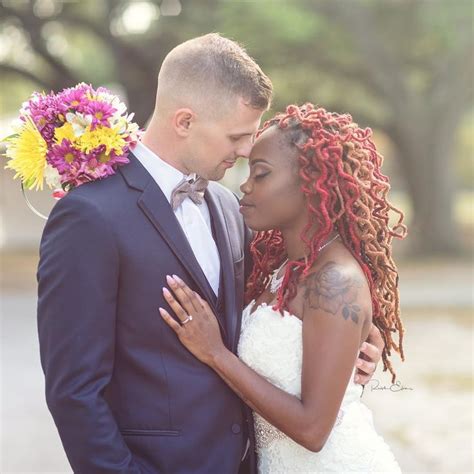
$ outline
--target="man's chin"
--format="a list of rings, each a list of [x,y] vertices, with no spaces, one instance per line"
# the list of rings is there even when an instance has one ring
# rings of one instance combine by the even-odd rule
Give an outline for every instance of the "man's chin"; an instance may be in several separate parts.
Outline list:
[[[201,176],[208,180],[211,181],[219,181],[224,178],[226,170],[216,170],[208,174],[208,176]]]
[[[229,164],[225,162],[222,162],[222,165],[210,171],[208,171],[204,174],[200,174],[201,177],[210,181],[219,181],[224,178],[226,172],[233,166],[229,166]]]

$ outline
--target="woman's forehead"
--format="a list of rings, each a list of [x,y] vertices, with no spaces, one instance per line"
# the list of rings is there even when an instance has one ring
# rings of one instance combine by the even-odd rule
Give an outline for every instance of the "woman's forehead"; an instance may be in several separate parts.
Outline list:
[[[263,159],[272,164],[274,163],[287,162],[290,155],[296,154],[296,150],[293,150],[286,139],[284,131],[275,126],[272,126],[263,132],[255,142],[250,155],[250,165],[253,161]]]

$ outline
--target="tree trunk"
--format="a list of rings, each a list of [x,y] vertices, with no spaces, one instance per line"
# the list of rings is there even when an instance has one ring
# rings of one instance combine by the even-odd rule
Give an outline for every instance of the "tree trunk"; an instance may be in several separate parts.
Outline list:
[[[454,213],[455,181],[452,159],[453,155],[453,131],[449,128],[438,129],[437,134],[433,122],[419,121],[415,124],[405,123],[398,129],[398,136],[395,143],[404,172],[413,206],[413,217],[409,230],[408,238],[412,241],[411,251],[418,256],[449,255],[457,255],[462,253],[462,248],[458,224],[455,219]]]

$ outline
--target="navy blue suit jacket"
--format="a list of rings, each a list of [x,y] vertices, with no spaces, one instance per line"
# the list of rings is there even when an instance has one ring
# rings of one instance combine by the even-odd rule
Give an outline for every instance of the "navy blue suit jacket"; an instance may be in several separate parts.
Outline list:
[[[120,168],[114,176],[76,188],[56,204],[45,227],[41,243],[38,273],[38,325],[41,362],[45,374],[46,400],[55,422],[66,453],[74,472],[86,474],[105,473],[192,473],[229,474],[238,472],[248,430],[251,442],[250,472],[255,470],[254,438],[250,411],[214,371],[197,360],[180,342],[158,313],[158,307],[167,307],[160,289],[166,285],[165,275],[178,274],[193,289],[210,302],[217,316],[225,344],[234,352],[237,348],[243,303],[245,249],[250,237],[239,214],[236,196],[217,183],[210,183],[205,195],[213,223],[222,269],[223,307],[217,308],[216,299],[167,200],[151,176],[131,153],[130,163]]]

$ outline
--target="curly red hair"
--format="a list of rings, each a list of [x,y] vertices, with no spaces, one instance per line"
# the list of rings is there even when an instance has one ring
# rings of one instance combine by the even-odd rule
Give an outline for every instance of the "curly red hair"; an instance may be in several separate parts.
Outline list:
[[[382,358],[385,370],[391,371],[393,383],[397,377],[389,360],[392,349],[399,353],[404,361],[403,342],[404,329],[401,321],[398,286],[398,273],[392,257],[391,240],[395,238],[403,239],[406,235],[406,226],[402,223],[404,216],[402,212],[391,205],[386,196],[390,188],[388,178],[380,172],[383,158],[377,151],[371,137],[373,132],[368,128],[362,129],[354,122],[349,114],[330,113],[323,108],[315,108],[311,103],[300,107],[293,105],[287,107],[286,113],[278,114],[263,125],[257,136],[274,125],[285,132],[288,141],[298,149],[299,173],[301,181],[301,190],[307,198],[308,222],[301,236],[307,247],[306,261],[290,261],[286,268],[282,284],[277,294],[276,309],[282,311],[288,308],[288,304],[296,295],[298,283],[306,278],[318,256],[320,247],[325,243],[332,232],[337,230],[343,243],[358,262],[367,278],[372,296],[373,322],[379,328],[385,343]],[[246,294],[247,301],[258,297],[265,289],[272,273],[287,258],[280,230],[270,230],[257,233],[251,244],[251,250],[254,266],[247,283]],[[389,212],[395,213],[398,217],[396,224],[389,227]],[[398,331],[398,345],[392,338]]]

